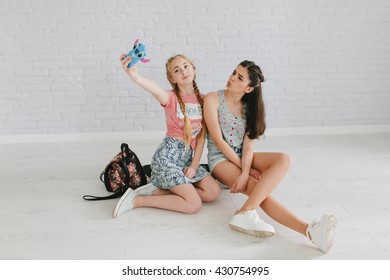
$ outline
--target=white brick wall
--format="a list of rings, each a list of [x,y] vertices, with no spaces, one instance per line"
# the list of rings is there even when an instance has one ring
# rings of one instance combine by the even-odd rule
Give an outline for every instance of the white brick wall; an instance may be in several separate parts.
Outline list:
[[[168,89],[164,66],[167,57],[177,53],[184,53],[194,60],[198,70],[198,83],[203,93],[222,88],[234,67],[243,59],[255,60],[262,68],[267,80],[264,84],[264,92],[267,104],[267,118],[269,127],[277,128],[290,127],[390,124],[390,1],[386,0],[308,0],[292,1],[182,0],[149,1],[103,0],[18,0],[10,1],[0,0],[0,135],[156,130],[165,130],[163,112],[157,103],[147,94],[132,84],[122,70],[118,60],[120,54],[130,50],[135,39],[139,38],[148,46],[151,63],[138,66],[141,72]]]

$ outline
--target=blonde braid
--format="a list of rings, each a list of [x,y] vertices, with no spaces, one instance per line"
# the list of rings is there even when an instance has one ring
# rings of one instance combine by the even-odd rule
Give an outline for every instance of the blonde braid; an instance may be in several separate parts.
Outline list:
[[[198,100],[198,101],[200,104],[203,110],[203,105],[204,103],[203,98],[201,94],[197,85],[196,81],[194,79],[193,84],[194,91]]]
[[[200,137],[202,138],[205,137],[207,130],[203,115],[203,109],[204,101],[202,96],[199,90],[197,83],[196,82],[194,78],[193,85],[194,91],[196,95],[198,101],[201,106],[202,114],[202,128],[200,133],[199,136]]]
[[[179,90],[177,85],[175,85],[174,90],[174,92],[177,98],[182,112],[184,116],[184,140],[185,146],[187,149],[190,145],[191,140],[192,136],[192,128],[190,120],[187,115],[186,112],[186,108],[185,104],[182,99],[180,95]]]
[[[178,100],[181,110],[184,116],[184,140],[186,148],[190,147],[190,143],[192,138],[192,127],[191,122],[186,113],[186,107],[180,95],[179,90],[177,84],[173,83],[170,78],[171,78],[170,65],[175,58],[180,57],[184,59],[190,63],[195,70],[195,67],[191,60],[186,57],[186,56],[182,54],[178,54],[168,59],[166,63],[166,74],[169,82],[173,88],[176,96]],[[193,88],[196,95],[197,99],[201,106],[202,110],[202,116],[203,114],[203,106],[204,102],[201,94],[197,85],[195,81],[195,77],[194,76],[193,84]],[[202,129],[200,133],[200,137],[205,137],[206,133],[206,127],[203,116],[202,118]]]

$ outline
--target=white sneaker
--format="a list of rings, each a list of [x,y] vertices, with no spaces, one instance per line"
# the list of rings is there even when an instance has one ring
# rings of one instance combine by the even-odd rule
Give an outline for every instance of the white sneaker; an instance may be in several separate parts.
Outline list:
[[[141,186],[138,188],[134,190],[137,195],[146,196],[147,196],[151,195],[153,191],[157,189],[152,183],[148,183],[148,184]]]
[[[122,196],[119,200],[114,209],[112,214],[113,218],[115,218],[121,214],[132,209],[133,209],[133,200],[137,194],[135,191],[130,188],[127,189],[127,190]]]
[[[272,237],[275,232],[273,226],[266,223],[260,219],[255,209],[244,213],[238,213],[233,216],[229,224],[230,227],[235,230],[241,232],[256,236],[261,238],[265,238]]]
[[[309,226],[306,231],[306,235],[312,243],[325,253],[326,253],[332,248],[334,240],[334,231],[337,225],[337,220],[335,216],[331,214],[323,214],[319,221],[314,220]]]

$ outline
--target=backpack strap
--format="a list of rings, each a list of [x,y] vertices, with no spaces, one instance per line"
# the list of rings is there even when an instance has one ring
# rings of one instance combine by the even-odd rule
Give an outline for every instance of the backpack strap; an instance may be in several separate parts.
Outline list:
[[[101,182],[105,183],[104,178],[105,171],[104,169],[101,173],[99,179],[100,177]]]
[[[125,155],[130,155],[130,151],[131,151],[129,148],[128,144],[126,143],[122,143],[121,146],[122,156],[124,159]]]
[[[135,164],[139,174],[141,177],[141,186],[147,184],[147,179],[142,165],[139,159],[135,153],[130,149],[126,143],[122,143],[121,147],[122,153],[124,150],[127,156],[128,157],[123,157],[123,163],[125,167],[125,172],[127,172],[127,176],[126,185],[128,188],[131,178],[131,177],[126,166],[129,162],[125,161],[127,160],[131,161]]]
[[[123,194],[119,193],[115,193],[107,196],[102,197],[90,195],[85,195],[84,194],[83,199],[91,201],[104,200],[112,199],[120,197]]]

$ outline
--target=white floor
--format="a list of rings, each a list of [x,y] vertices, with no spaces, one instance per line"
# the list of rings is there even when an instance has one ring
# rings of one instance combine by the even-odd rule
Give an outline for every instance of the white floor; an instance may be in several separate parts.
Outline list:
[[[97,177],[106,163],[119,149],[120,141],[17,144],[0,144],[0,259],[59,259],[84,260],[111,259],[115,260],[132,259],[268,259],[272,260],[289,259],[307,260],[312,259],[375,259],[389,260],[390,254],[390,133],[373,134],[304,136],[272,136],[256,143],[256,151],[284,151],[292,156],[294,163],[288,175],[273,195],[295,213],[309,222],[324,212],[333,212],[338,218],[334,248],[327,254],[323,254],[309,243],[306,238],[272,221],[259,210],[260,215],[275,226],[276,236],[266,240],[235,232],[228,227],[228,222],[235,211],[246,198],[240,194],[231,195],[226,189],[216,202],[204,205],[199,214],[187,215],[156,209],[135,209],[115,219],[110,216],[116,200],[89,202],[82,199],[83,194],[107,195],[107,191]],[[159,141],[140,140],[127,141],[140,158],[143,165],[148,163]]]

